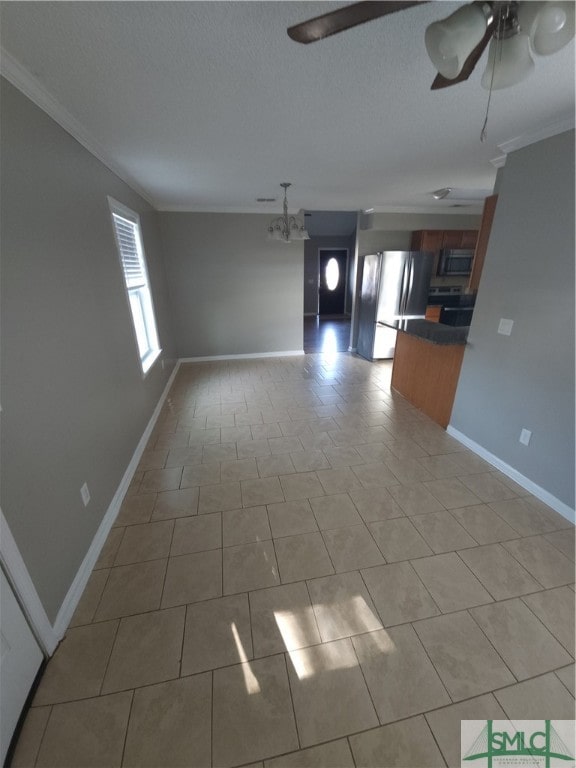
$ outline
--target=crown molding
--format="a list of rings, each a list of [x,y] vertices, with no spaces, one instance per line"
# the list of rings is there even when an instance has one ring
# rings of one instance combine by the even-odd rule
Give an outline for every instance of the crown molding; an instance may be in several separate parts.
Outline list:
[[[482,214],[483,199],[478,201],[466,202],[461,204],[453,203],[447,206],[424,205],[407,207],[389,206],[375,207],[373,213],[367,215],[371,216],[375,213],[400,214],[469,215]],[[183,205],[181,206],[160,206],[156,209],[161,213],[219,214],[247,214],[265,216],[269,218],[276,218],[282,214],[273,211],[247,207],[241,208],[211,207],[189,206]],[[330,213],[348,213],[356,211],[353,205],[341,211],[330,209]],[[314,212],[316,208],[312,207],[293,212],[301,217],[303,210]],[[325,206],[322,210],[326,210]]]
[[[496,168],[500,168],[504,166],[506,162],[507,156],[506,154],[503,154],[489,161]]]
[[[232,214],[251,214],[265,216],[269,218],[276,218],[282,215],[282,211],[277,208],[273,209],[270,208],[266,209],[260,206],[231,207],[211,205],[213,206],[198,206],[181,204],[183,205],[160,205],[156,206],[159,212],[174,213],[204,213],[223,214],[227,213]],[[304,209],[289,209],[289,215],[302,216]]]
[[[402,215],[421,214],[444,215],[472,215],[481,214],[483,209],[484,199],[470,201],[466,201],[461,203],[453,202],[446,198],[450,204],[437,204],[441,202],[436,200],[436,203],[410,206],[376,206],[372,214],[395,214]]]
[[[575,115],[569,115],[569,116],[535,130],[529,131],[502,143],[498,145],[498,149],[505,155],[509,153],[543,140],[565,132],[575,128]],[[496,161],[491,161],[494,165]]]
[[[130,187],[135,192],[157,209],[157,205],[148,192],[140,186],[138,182],[119,165],[80,122],[59,103],[33,75],[0,45],[0,74],[57,123],[79,143],[110,170]]]

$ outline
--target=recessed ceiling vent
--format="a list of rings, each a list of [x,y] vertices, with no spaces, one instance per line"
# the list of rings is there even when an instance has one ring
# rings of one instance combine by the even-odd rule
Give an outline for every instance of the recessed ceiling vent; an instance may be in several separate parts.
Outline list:
[[[260,197],[262,198],[257,198],[256,201],[261,203],[268,202],[276,202],[277,198],[268,198]]]

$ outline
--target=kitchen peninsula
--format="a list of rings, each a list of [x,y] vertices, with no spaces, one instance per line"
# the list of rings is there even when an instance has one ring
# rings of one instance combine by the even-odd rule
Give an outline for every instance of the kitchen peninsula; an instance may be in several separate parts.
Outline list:
[[[468,328],[447,326],[425,320],[406,320],[398,330],[391,382],[391,387],[444,428],[448,425],[450,418],[467,338]]]

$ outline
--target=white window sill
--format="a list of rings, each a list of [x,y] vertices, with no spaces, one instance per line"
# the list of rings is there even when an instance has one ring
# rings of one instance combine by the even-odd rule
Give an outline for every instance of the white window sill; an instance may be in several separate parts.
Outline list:
[[[145,358],[141,360],[141,364],[142,368],[143,378],[146,378],[151,369],[162,353],[162,349],[158,349],[150,352]]]

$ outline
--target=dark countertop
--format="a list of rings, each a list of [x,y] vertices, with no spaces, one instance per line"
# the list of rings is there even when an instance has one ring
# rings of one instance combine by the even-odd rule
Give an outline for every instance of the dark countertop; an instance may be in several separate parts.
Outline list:
[[[468,334],[469,327],[455,326],[451,326],[429,321],[422,319],[400,321],[394,324],[380,323],[379,324],[394,327],[408,334],[434,344],[443,345],[465,345]]]
[[[476,294],[429,294],[427,304],[433,306],[440,305],[446,307],[450,307],[473,308],[475,304],[476,298]]]

